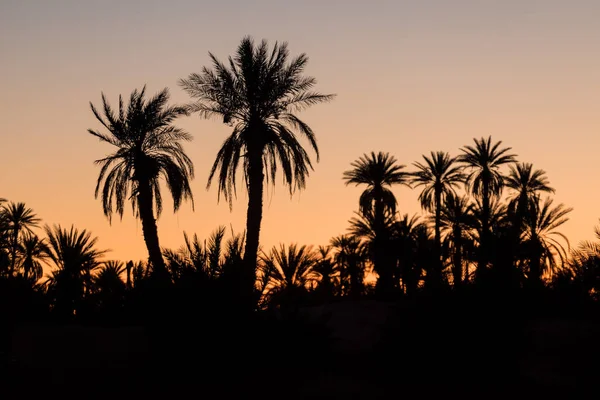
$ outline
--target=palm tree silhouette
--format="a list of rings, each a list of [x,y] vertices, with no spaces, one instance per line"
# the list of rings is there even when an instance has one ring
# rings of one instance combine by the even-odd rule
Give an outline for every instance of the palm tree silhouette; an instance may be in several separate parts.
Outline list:
[[[339,272],[336,265],[331,257],[332,250],[331,246],[319,246],[316,251],[317,257],[316,263],[313,269],[321,276],[318,287],[319,291],[323,294],[326,299],[328,299],[338,294],[339,284]]]
[[[122,306],[127,287],[122,278],[122,274],[126,271],[126,266],[123,262],[115,260],[109,260],[100,265],[97,272],[93,278],[93,283],[96,295],[98,299],[98,303],[101,309],[114,311]]]
[[[244,176],[248,195],[248,202],[244,259],[246,266],[243,280],[247,291],[251,290],[255,280],[261,223],[264,182],[274,183],[277,169],[282,168],[284,182],[289,188],[291,194],[297,189],[303,189],[312,164],[307,153],[298,140],[296,132],[305,137],[315,152],[318,161],[319,155],[315,134],[309,126],[294,114],[312,105],[332,100],[334,96],[321,94],[311,90],[317,82],[314,78],[301,75],[309,59],[304,53],[289,61],[288,43],[276,43],[270,52],[266,40],[256,46],[252,38],[246,36],[241,42],[234,57],[229,57],[229,65],[222,64],[211,52],[213,70],[205,67],[201,74],[192,74],[186,79],[180,79],[180,84],[196,102],[189,109],[205,118],[217,116],[233,128],[231,135],[226,139],[217,155],[209,176],[208,187],[217,174],[219,197],[222,192],[232,207],[232,200],[236,193],[236,177],[239,164],[243,161]]]
[[[38,226],[40,220],[36,215],[31,208],[26,207],[25,203],[20,202],[18,203],[10,202],[8,205],[4,206],[4,218],[6,222],[6,228],[8,231],[11,263],[9,274],[14,273],[17,263],[17,255],[19,247],[19,239],[22,232],[33,234],[32,228]]]
[[[374,235],[372,244],[373,248],[373,259],[374,267],[379,275],[378,287],[385,294],[393,290],[394,285],[391,279],[391,267],[385,263],[385,244],[390,237],[386,233],[386,214],[394,215],[397,201],[391,189],[392,185],[401,184],[409,186],[409,173],[402,171],[406,166],[398,164],[396,158],[387,153],[382,152],[376,153],[371,151],[370,155],[365,154],[356,161],[351,163],[352,169],[344,172],[343,177],[346,184],[367,185],[361,196],[359,201],[360,213],[372,216],[372,222]]]
[[[410,296],[414,294],[417,289],[422,277],[422,273],[425,268],[429,274],[431,264],[432,252],[427,224],[423,222],[417,214],[411,216],[405,214],[394,222],[393,229],[394,232],[393,241],[395,249],[395,255],[398,261],[398,266],[396,278],[402,280],[402,285],[406,294]]]
[[[135,90],[131,93],[129,104],[126,108],[120,95],[118,115],[115,115],[104,94],[102,94],[103,117],[92,103],[90,103],[93,114],[106,129],[107,133],[89,129],[88,132],[102,141],[114,146],[118,149],[109,156],[95,161],[101,168],[95,191],[96,198],[101,197],[104,213],[110,221],[114,210],[122,218],[126,199],[130,199],[135,215],[141,220],[144,238],[154,272],[164,273],[165,268],[158,237],[156,219],[160,216],[162,209],[162,198],[160,188],[161,177],[165,180],[173,199],[174,211],[179,210],[182,200],[189,199],[193,202],[190,181],[194,174],[192,162],[185,153],[180,142],[191,140],[191,135],[171,124],[177,117],[188,114],[184,107],[168,106],[169,94],[167,87],[150,99],[145,101],[145,86],[141,91]]]
[[[491,199],[501,194],[504,183],[504,178],[499,169],[502,165],[511,164],[516,162],[516,156],[509,153],[512,148],[500,148],[502,143],[500,140],[492,145],[491,136],[486,139],[474,139],[475,146],[465,146],[461,149],[463,153],[456,159],[468,169],[467,182],[472,194],[481,199],[482,210],[481,217],[481,232],[479,254],[479,259],[477,273],[482,272],[489,260],[490,212],[490,205]]]
[[[262,303],[286,303],[292,300],[298,300],[298,297],[307,289],[316,287],[320,276],[314,269],[317,259],[315,254],[310,246],[299,246],[296,244],[290,244],[287,248],[283,244],[278,248],[274,246],[268,255],[262,255],[260,259],[259,275],[265,279],[266,283],[263,294],[265,298]]]
[[[428,277],[429,282],[435,285],[439,284],[443,267],[442,262],[441,221],[442,204],[448,196],[455,194],[455,188],[465,180],[461,166],[457,165],[456,158],[453,158],[447,153],[440,151],[436,152],[431,152],[431,157],[423,156],[425,162],[424,164],[417,162],[413,164],[418,170],[412,174],[411,183],[416,187],[424,187],[419,197],[422,208],[430,212],[434,212],[435,228],[435,241],[437,256],[439,264],[434,271],[434,276]]]
[[[331,239],[330,243],[333,249],[333,259],[337,268],[340,272],[340,279],[341,289],[344,295],[349,295],[354,298],[358,298],[363,293],[364,287],[365,266],[366,256],[365,249],[358,237],[351,235],[340,235]]]
[[[41,261],[45,261],[49,258],[48,254],[49,250],[45,240],[32,233],[27,233],[22,239],[19,244],[18,253],[21,260],[20,266],[23,270],[23,275],[26,280],[30,280],[35,283],[43,276],[43,269]]]
[[[534,285],[539,285],[544,274],[550,276],[560,267],[566,262],[569,245],[568,238],[563,234],[555,230],[569,220],[567,216],[572,210],[572,208],[567,208],[562,203],[553,207],[553,200],[547,197],[543,202],[538,196],[533,204],[530,212],[525,221],[525,228],[522,239],[529,263],[528,281]],[[559,240],[563,240],[567,246],[566,250]]]
[[[514,213],[517,219],[518,223],[522,225],[522,221],[529,210],[535,203],[538,195],[542,192],[549,193],[554,193],[555,191],[549,184],[548,178],[545,175],[545,171],[533,169],[533,165],[529,163],[518,163],[515,165],[510,165],[510,170],[509,175],[505,177],[505,186],[514,192],[509,198],[509,207]]]
[[[469,259],[474,249],[474,238],[471,230],[475,227],[475,217],[473,213],[473,206],[466,196],[461,197],[453,194],[451,194],[446,197],[440,213],[440,225],[441,231],[444,235],[443,241],[450,252],[452,260],[453,283],[457,287],[464,281],[466,284],[469,280],[469,275],[468,264],[463,268],[465,261],[470,261]]]
[[[64,228],[60,225],[49,226],[45,225],[44,229],[48,239],[48,255],[57,268],[48,277],[46,284],[55,297],[56,307],[67,317],[72,316],[80,306],[84,293],[89,293],[92,285],[91,272],[100,266],[100,259],[107,251],[96,249],[98,237],[92,237],[90,232],[84,230],[80,231],[73,226],[68,229]]]

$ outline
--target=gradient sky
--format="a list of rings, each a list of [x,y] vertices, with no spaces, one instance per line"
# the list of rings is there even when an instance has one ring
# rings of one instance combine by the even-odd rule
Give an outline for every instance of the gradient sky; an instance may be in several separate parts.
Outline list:
[[[266,248],[278,243],[326,244],[331,237],[345,231],[357,205],[360,188],[346,187],[340,178],[351,162],[368,151],[387,150],[408,166],[433,150],[443,150],[455,155],[475,137],[490,136],[513,148],[519,159],[547,171],[551,183],[557,190],[554,200],[575,208],[568,223],[561,229],[575,246],[580,240],[593,239],[593,228],[600,216],[600,165],[598,158],[600,139],[600,2],[596,0],[539,0],[305,1],[93,0],[1,0],[0,9],[0,196],[30,205],[45,222],[87,229],[100,238],[99,247],[112,249],[109,258],[142,259],[147,257],[140,225],[128,211],[121,223],[117,217],[110,226],[93,191],[99,170],[92,162],[111,150],[86,132],[88,128],[100,128],[89,109],[89,102],[99,103],[102,90],[115,106],[119,96],[147,84],[150,93],[169,86],[173,102],[188,102],[188,97],[177,85],[177,80],[209,64],[208,50],[223,59],[234,52],[243,35],[289,42],[291,54],[306,53],[311,58],[306,72],[318,78],[318,90],[339,95],[335,101],[299,114],[316,131],[322,157],[303,192],[290,198],[281,184],[267,193],[261,241]],[[197,233],[202,239],[221,223],[240,233],[244,228],[247,196],[241,191],[231,213],[226,202],[217,203],[216,189],[205,190],[209,169],[229,129],[218,121],[205,121],[194,115],[178,122],[195,137],[185,148],[196,165],[197,177],[193,183],[196,211],[185,203],[175,216],[168,201],[158,225],[162,246],[177,248],[183,243],[182,232]],[[395,189],[401,213],[419,213],[418,191],[402,188]]]

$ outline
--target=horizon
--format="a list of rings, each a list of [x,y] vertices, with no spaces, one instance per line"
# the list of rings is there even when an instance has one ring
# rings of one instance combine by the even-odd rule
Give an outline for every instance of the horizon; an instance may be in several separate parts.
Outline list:
[[[344,2],[344,14],[338,14],[334,3],[312,3],[303,9],[269,7],[277,2],[265,1],[253,6],[234,1],[211,9],[189,1],[172,2],[169,7],[154,1],[141,11],[135,1],[86,4],[65,0],[58,6],[23,1],[10,3],[0,17],[0,33],[11,40],[0,44],[7,61],[0,66],[1,86],[0,105],[5,112],[0,122],[4,145],[1,150],[0,197],[27,204],[46,223],[85,229],[99,238],[98,248],[111,250],[106,259],[136,260],[148,258],[140,226],[127,205],[123,222],[115,215],[110,225],[93,193],[99,170],[93,163],[111,150],[86,132],[99,127],[90,110],[89,101],[98,106],[102,91],[114,107],[120,94],[125,96],[146,84],[149,95],[169,86],[172,105],[191,101],[176,81],[209,65],[208,51],[222,60],[233,54],[241,38],[249,33],[255,40],[287,41],[292,57],[306,52],[310,60],[305,73],[316,78],[318,92],[338,94],[336,100],[298,114],[316,131],[321,157],[307,181],[307,189],[290,197],[281,184],[267,187],[261,241],[265,251],[280,243],[327,244],[330,238],[346,232],[363,188],[345,185],[341,176],[354,160],[371,151],[387,151],[409,170],[431,151],[445,150],[454,156],[475,138],[489,137],[512,149],[519,159],[547,172],[555,201],[574,209],[559,230],[569,238],[572,247],[592,238],[600,215],[595,205],[600,189],[586,178],[600,175],[600,165],[593,163],[599,132],[600,57],[592,51],[600,47],[600,28],[592,18],[600,12],[600,4],[586,1],[571,2],[508,1],[500,5],[463,0],[452,5],[433,0],[418,4],[384,2],[380,10],[362,4]],[[196,115],[175,121],[195,138],[184,147],[196,167],[196,179],[192,182],[196,211],[186,201],[175,215],[168,194],[157,226],[162,247],[176,249],[183,244],[183,231],[205,238],[220,224],[238,233],[244,231],[247,194],[241,185],[231,213],[225,200],[217,203],[217,188],[205,190],[208,173],[220,146],[231,130],[219,121],[203,121]],[[394,188],[400,213],[425,215],[418,203],[419,189]],[[197,10],[208,11],[208,27],[194,18]],[[314,31],[306,34],[302,16],[314,18]],[[230,22],[220,36],[210,34],[220,26]],[[260,17],[272,10],[275,14],[267,20]]]

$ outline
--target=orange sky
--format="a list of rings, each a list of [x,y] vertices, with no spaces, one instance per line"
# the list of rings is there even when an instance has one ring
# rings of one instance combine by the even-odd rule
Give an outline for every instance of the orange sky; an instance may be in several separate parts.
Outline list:
[[[600,2],[593,0],[545,0],[303,1],[227,1],[75,0],[51,1],[7,0],[0,5],[0,197],[26,202],[45,222],[84,227],[100,238],[99,246],[113,250],[109,258],[132,259],[147,258],[140,225],[130,213],[110,226],[93,194],[98,169],[92,162],[111,150],[86,133],[87,128],[99,128],[89,108],[89,100],[98,103],[103,90],[112,102],[147,83],[150,93],[170,86],[174,103],[189,100],[176,81],[208,64],[208,50],[222,59],[233,53],[243,35],[289,42],[292,54],[306,52],[311,59],[306,73],[317,77],[319,91],[338,94],[336,101],[299,114],[317,133],[322,159],[308,180],[307,190],[290,198],[283,186],[277,186],[266,199],[262,235],[262,246],[284,243],[325,244],[333,236],[344,232],[357,205],[360,189],[344,186],[341,173],[364,152],[387,150],[408,166],[430,151],[445,150],[456,156],[461,146],[472,143],[472,137],[490,136],[512,147],[519,158],[547,171],[552,185],[557,189],[556,200],[574,208],[570,221],[562,230],[574,244],[593,237],[593,228],[600,216],[600,165],[597,161],[600,141]],[[189,117],[178,123],[195,136],[186,148],[198,172],[193,184],[196,212],[186,203],[176,216],[166,207],[158,225],[162,246],[180,247],[184,230],[205,237],[221,223],[241,233],[245,223],[246,196],[241,194],[231,213],[226,203],[217,204],[216,190],[204,190],[210,166],[229,129],[218,122]],[[396,189],[400,212],[419,213],[417,190]]]

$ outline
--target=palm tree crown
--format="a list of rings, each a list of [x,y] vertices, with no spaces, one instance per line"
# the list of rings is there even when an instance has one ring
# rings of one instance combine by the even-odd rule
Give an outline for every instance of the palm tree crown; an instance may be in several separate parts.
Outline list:
[[[365,154],[356,161],[351,163],[352,169],[344,172],[343,177],[347,185],[351,184],[360,185],[365,185],[368,187],[362,193],[359,201],[361,212],[366,213],[379,203],[385,208],[389,209],[394,214],[397,201],[390,188],[393,184],[400,184],[409,185],[409,173],[402,171],[406,166],[398,164],[396,158],[387,153],[382,152],[376,153],[371,151],[370,155]]]
[[[520,211],[525,212],[535,201],[537,196],[540,192],[553,193],[556,191],[550,185],[545,171],[533,169],[532,163],[517,163],[516,166],[511,165],[509,174],[505,179],[505,184],[507,188],[512,189],[515,193],[511,196],[510,203],[510,207],[514,209],[519,207],[524,208]]]
[[[208,186],[217,173],[220,192],[230,201],[235,193],[236,173],[241,160],[243,161],[247,186],[252,153],[258,155],[267,170],[266,178],[274,182],[278,163],[283,171],[283,177],[291,192],[296,188],[304,188],[308,170],[312,165],[307,153],[299,142],[294,130],[308,140],[318,159],[319,155],[315,134],[311,128],[293,113],[313,105],[331,100],[335,95],[325,95],[311,90],[316,83],[315,78],[303,76],[302,73],[308,61],[308,57],[304,53],[289,61],[288,43],[275,43],[270,53],[266,40],[256,46],[252,38],[246,36],[240,44],[234,57],[229,57],[229,65],[225,65],[209,52],[214,69],[203,68],[202,73],[193,73],[186,79],[180,79],[180,85],[197,101],[190,106],[191,112],[197,112],[204,118],[221,117],[223,122],[232,126],[233,131],[223,144],[210,172]]]
[[[139,215],[138,204],[141,184],[147,183],[150,185],[157,218],[162,210],[162,198],[159,185],[161,177],[164,177],[170,192],[173,197],[174,211],[178,210],[183,199],[193,200],[189,182],[194,176],[193,163],[185,153],[180,141],[191,141],[191,136],[186,132],[171,125],[176,118],[188,114],[184,107],[167,107],[169,93],[167,87],[146,102],[145,87],[140,91],[135,90],[131,93],[129,105],[126,109],[120,95],[118,115],[115,115],[104,94],[102,94],[103,117],[92,103],[89,103],[96,119],[107,129],[106,133],[91,129],[87,131],[99,139],[116,147],[116,151],[107,157],[95,161],[101,168],[95,191],[96,197],[101,196],[104,214],[110,219],[114,210],[122,217],[126,200],[131,200],[135,212]]]
[[[491,136],[486,139],[474,139],[475,146],[466,146],[462,149],[463,153],[456,159],[465,165],[470,171],[467,176],[467,180],[473,194],[482,197],[500,195],[505,180],[499,170],[502,165],[509,164],[516,162],[516,156],[508,153],[512,148],[500,148],[502,142],[501,140],[492,145]]]
[[[454,190],[460,183],[464,182],[464,176],[461,167],[456,164],[456,158],[451,157],[448,153],[439,151],[437,152],[431,152],[431,157],[423,156],[425,163],[415,162],[413,165],[417,168],[416,172],[412,173],[411,183],[416,187],[422,186],[423,190],[419,196],[419,200],[423,208],[430,212],[435,211],[438,204],[436,198],[439,193],[441,206],[446,196],[452,194],[456,194]]]

